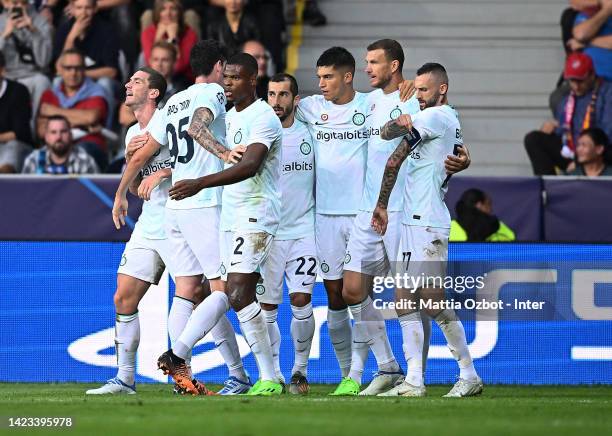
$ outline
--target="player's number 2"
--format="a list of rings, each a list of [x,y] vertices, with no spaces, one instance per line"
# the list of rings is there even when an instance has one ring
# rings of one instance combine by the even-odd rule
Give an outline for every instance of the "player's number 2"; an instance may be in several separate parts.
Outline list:
[[[186,164],[193,158],[194,152],[194,143],[193,139],[187,132],[186,127],[190,117],[184,117],[179,121],[178,128],[178,138],[177,135],[176,129],[173,124],[167,124],[166,133],[171,135],[171,142],[170,153],[172,160],[172,168],[174,168],[177,159],[179,163]],[[178,157],[179,149],[178,139],[185,140],[187,147],[186,154]]]

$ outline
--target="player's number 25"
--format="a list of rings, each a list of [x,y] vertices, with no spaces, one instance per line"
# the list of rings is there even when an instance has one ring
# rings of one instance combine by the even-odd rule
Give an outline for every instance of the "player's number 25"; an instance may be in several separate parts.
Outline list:
[[[171,135],[171,144],[170,153],[172,160],[171,168],[174,168],[177,159],[179,163],[186,164],[191,160],[194,154],[194,143],[193,139],[187,132],[186,127],[190,117],[184,117],[179,121],[178,128],[178,138],[175,126],[169,123],[166,128],[166,133]],[[178,139],[185,140],[187,147],[186,154],[178,157],[179,150]]]

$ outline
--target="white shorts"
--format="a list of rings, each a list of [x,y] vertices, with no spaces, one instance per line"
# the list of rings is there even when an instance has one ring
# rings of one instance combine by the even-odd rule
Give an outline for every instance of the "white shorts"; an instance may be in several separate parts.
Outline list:
[[[206,207],[194,209],[174,209],[166,208],[166,231],[170,244],[173,257],[173,267],[175,271],[175,276],[190,276],[202,274],[209,279],[218,279],[221,275],[221,267],[219,243],[219,229],[220,207]]]
[[[401,224],[401,237],[400,248],[397,258],[397,272],[402,275],[405,274],[416,278],[420,277],[430,277],[434,278],[441,277],[443,282],[446,275],[448,250],[448,241],[450,229],[446,228],[426,227]]]
[[[173,274],[173,269],[170,264],[172,254],[168,239],[148,239],[136,233],[132,235],[125,247],[117,272],[118,274],[122,274],[139,279],[152,284],[158,284],[166,266],[170,273]]]
[[[391,267],[391,262],[396,261],[400,240],[401,212],[388,212],[389,221],[385,235],[381,236],[373,230],[371,226],[372,212],[362,211],[356,216],[347,248],[346,255],[346,259],[348,259],[344,266],[344,270],[352,271],[373,276],[381,275],[386,275],[389,271]]]
[[[323,279],[330,280],[342,279],[345,261],[349,260],[346,256],[346,251],[355,215],[330,215],[316,214],[315,229],[315,233],[317,257],[320,263],[320,273]]]
[[[273,238],[271,234],[264,232],[243,232],[239,230],[233,233],[232,248],[229,259],[229,264],[227,267],[227,273],[260,273],[260,268],[267,258],[272,244]]]
[[[221,268],[222,280],[227,281],[227,271],[230,261],[231,254],[233,249],[233,231],[220,231],[220,246]]]
[[[316,250],[314,236],[293,240],[273,240],[268,257],[262,267],[262,273],[263,281],[262,286],[257,288],[258,293],[257,298],[259,302],[270,304],[281,304],[283,300],[283,279],[285,277],[289,294],[297,292],[311,294],[316,280],[317,270]]]

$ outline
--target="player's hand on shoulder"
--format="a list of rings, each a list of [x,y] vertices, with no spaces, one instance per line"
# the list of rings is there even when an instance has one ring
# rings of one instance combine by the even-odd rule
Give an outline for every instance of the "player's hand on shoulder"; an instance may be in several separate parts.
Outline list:
[[[242,145],[237,145],[234,149],[230,150],[228,150],[228,152],[225,159],[224,159],[226,163],[236,164],[237,163],[241,161],[243,155],[247,148],[246,146]]]
[[[399,87],[400,95],[400,101],[405,102],[411,98],[414,94],[416,90],[413,80],[404,80],[404,81],[400,83]]]
[[[542,133],[550,134],[554,133],[555,129],[559,126],[558,122],[555,120],[549,120],[545,122],[544,122],[541,128]]]
[[[374,211],[372,216],[371,225],[375,232],[381,235],[384,235],[386,231],[388,222],[388,214],[386,209],[379,206],[377,206]]]
[[[117,230],[120,230],[122,226],[125,226],[125,218],[128,212],[128,201],[126,197],[117,197],[116,195],[114,202],[112,211],[112,215],[113,221]]]
[[[180,181],[173,185],[169,192],[170,198],[174,200],[181,200],[185,198],[190,197],[200,192],[203,188],[199,179],[186,179]]]
[[[145,145],[149,137],[149,133],[145,131],[145,133],[132,137],[126,148],[126,159],[131,158],[136,151],[141,148]]]
[[[466,144],[462,146],[457,147],[457,155],[448,155],[444,162],[445,168],[447,174],[453,174],[462,171],[466,169],[470,166],[471,162],[469,151]]]

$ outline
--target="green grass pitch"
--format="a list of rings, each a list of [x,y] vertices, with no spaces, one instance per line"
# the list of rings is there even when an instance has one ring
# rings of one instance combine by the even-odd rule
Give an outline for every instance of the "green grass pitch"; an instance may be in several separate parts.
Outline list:
[[[458,399],[441,399],[450,386],[429,386],[427,397],[419,399],[355,398],[334,398],[326,396],[334,387],[321,385],[313,386],[311,394],[306,397],[283,396],[274,398],[230,397],[180,397],[172,395],[170,385],[138,385],[138,395],[115,397],[85,397],[84,390],[96,386],[89,384],[0,384],[0,434],[75,434],[112,436],[121,434],[132,435],[271,435],[291,436],[296,435],[362,435],[375,436],[432,434],[439,435],[554,435],[579,434],[583,436],[610,434],[612,427],[612,386],[586,386],[576,387],[486,386],[482,397]],[[70,429],[28,428],[8,428],[8,417],[59,417],[72,417],[73,425]]]

